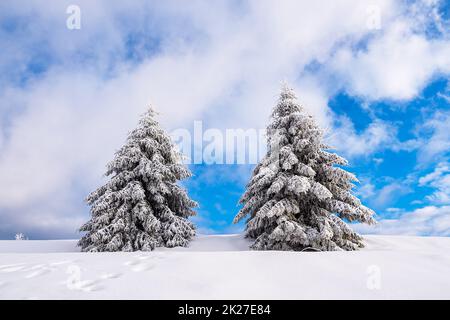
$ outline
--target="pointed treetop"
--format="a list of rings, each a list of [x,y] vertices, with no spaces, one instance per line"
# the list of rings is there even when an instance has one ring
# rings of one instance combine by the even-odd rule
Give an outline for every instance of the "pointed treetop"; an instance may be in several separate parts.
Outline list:
[[[296,98],[296,95],[293,89],[286,80],[283,80],[281,83],[281,98],[287,99],[285,98],[294,99]]]
[[[275,108],[273,109],[272,116],[284,116],[292,113],[293,112],[299,112],[303,110],[302,106],[298,103],[296,94],[286,81],[282,81],[280,96],[277,104]]]

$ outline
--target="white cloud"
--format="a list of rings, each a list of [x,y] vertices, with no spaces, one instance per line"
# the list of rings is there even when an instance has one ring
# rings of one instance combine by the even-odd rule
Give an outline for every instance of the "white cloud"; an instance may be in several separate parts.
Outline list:
[[[373,162],[374,161],[376,165],[379,165],[383,163],[384,159],[382,158],[373,158]]]
[[[369,202],[378,207],[382,207],[386,206],[390,204],[396,200],[401,196],[412,191],[409,186],[402,183],[397,182],[393,182],[384,186],[376,192],[376,196]]]
[[[388,177],[378,177],[375,182],[366,178],[361,181],[361,186],[355,190],[355,194],[362,198],[363,202],[367,204],[377,212],[387,211],[388,212],[392,212],[389,207],[396,204],[397,200],[401,197],[412,192],[412,188],[411,185],[412,181],[410,177],[401,180]]]
[[[424,176],[419,179],[419,185],[423,186],[434,182],[443,175],[449,172],[450,172],[449,166],[448,163],[439,163],[436,167],[434,171]]]
[[[383,219],[379,220],[377,225],[373,226],[369,226],[361,224],[356,224],[352,226],[356,231],[365,234],[377,234],[400,235],[419,235],[442,236],[450,236],[450,206],[443,206],[439,207],[435,206],[427,206],[413,211],[404,213],[395,219]]]
[[[449,111],[438,111],[425,121],[425,122],[421,127],[418,133],[423,135],[430,134],[429,138],[423,140],[418,155],[418,161],[423,164],[434,160],[435,161],[443,156],[447,156],[450,149],[450,137],[449,133],[450,113]]]
[[[429,39],[423,34],[417,32],[417,23],[415,14],[413,17],[402,17],[384,26],[374,39],[368,43],[367,48],[353,51],[349,48],[343,48],[337,51],[332,60],[333,69],[341,75],[351,93],[375,100],[380,99],[406,100],[414,98],[431,78],[437,74],[448,74],[450,70],[450,46],[447,39]]]
[[[373,153],[375,151],[393,147],[398,144],[396,127],[384,121],[378,120],[373,121],[364,131],[358,134],[349,118],[345,117],[340,117],[339,120],[340,125],[334,129],[333,135],[330,135],[329,139],[332,145],[345,155],[350,157],[359,156],[367,156]]]
[[[388,208],[387,207],[386,212],[394,214],[400,213],[404,211],[404,210],[400,208],[390,207],[392,208]]]
[[[439,163],[434,170],[434,171],[424,176],[419,179],[419,186],[428,186],[433,188],[436,190],[430,195],[426,197],[431,203],[436,204],[450,204],[450,167],[448,163]]]
[[[363,198],[368,199],[374,196],[376,191],[375,189],[375,185],[369,182],[366,182],[362,184],[362,186],[357,189],[356,194],[362,197]]]

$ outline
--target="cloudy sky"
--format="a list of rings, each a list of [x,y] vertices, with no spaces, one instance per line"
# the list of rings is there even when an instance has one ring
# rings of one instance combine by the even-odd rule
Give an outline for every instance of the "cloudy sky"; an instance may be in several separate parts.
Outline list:
[[[294,1],[194,1],[66,1],[2,0],[0,6],[0,239],[10,239],[18,232],[24,232],[32,239],[80,237],[77,229],[89,216],[89,209],[83,202],[84,197],[104,181],[105,166],[150,103],[158,110],[160,123],[169,131],[179,128],[191,129],[195,120],[202,120],[204,128],[264,128],[277,97],[281,81],[286,80],[294,87],[303,105],[327,131],[327,140],[351,162],[349,169],[361,179],[355,191],[365,204],[375,210],[380,223],[375,227],[356,226],[361,232],[450,236],[450,81],[450,6],[445,0],[399,1],[388,0]],[[238,210],[236,204],[250,174],[253,165],[203,165],[190,165],[195,176],[184,183],[192,197],[201,203],[195,222],[203,233],[226,233],[239,231],[242,225],[234,226],[230,223]],[[68,29],[66,20],[71,17],[70,4],[80,9],[80,28]]]

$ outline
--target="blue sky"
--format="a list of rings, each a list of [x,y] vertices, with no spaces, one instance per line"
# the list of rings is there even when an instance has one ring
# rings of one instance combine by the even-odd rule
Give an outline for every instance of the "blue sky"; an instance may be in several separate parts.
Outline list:
[[[0,5],[0,204],[0,239],[10,239],[19,231],[34,239],[78,237],[77,227],[89,217],[88,207],[83,203],[84,197],[103,182],[105,165],[150,103],[160,112],[160,120],[165,129],[191,128],[194,121],[202,119],[204,127],[223,131],[230,128],[265,128],[282,80],[286,80],[293,86],[305,107],[327,131],[327,139],[350,163],[349,169],[361,180],[354,192],[376,212],[380,223],[375,227],[355,226],[359,232],[450,236],[450,166],[449,162],[450,82],[449,4],[445,1],[343,1],[310,3],[306,1],[191,1],[188,5],[179,1],[134,1],[130,3],[115,1],[62,1],[50,6],[44,1],[3,1]],[[232,225],[231,221],[238,210],[237,203],[254,165],[189,165],[195,176],[184,183],[192,197],[201,204],[195,222],[202,233],[232,233],[242,231],[242,225]],[[73,30],[66,28],[67,6],[77,4],[81,13],[81,28]]]

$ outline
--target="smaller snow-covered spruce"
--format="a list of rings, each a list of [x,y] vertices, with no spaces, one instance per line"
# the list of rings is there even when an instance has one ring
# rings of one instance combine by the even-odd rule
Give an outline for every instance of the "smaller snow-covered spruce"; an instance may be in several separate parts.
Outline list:
[[[191,176],[190,172],[182,163],[182,155],[176,150],[169,137],[161,128],[158,122],[154,118],[156,113],[150,108],[142,117],[137,128],[129,133],[126,143],[116,153],[114,158],[107,166],[106,175],[111,177],[107,183],[90,194],[86,200],[91,207],[91,219],[80,228],[85,234],[78,243],[84,251],[149,251],[157,247],[165,247],[186,246],[195,234],[195,228],[187,217],[195,215],[193,209],[198,204],[189,198],[185,190],[177,184],[178,181]]]
[[[354,250],[363,247],[362,237],[353,231],[345,221],[355,221],[371,224],[375,223],[372,210],[364,206],[352,193],[353,183],[358,181],[354,175],[342,169],[348,162],[337,154],[325,151],[331,149],[323,141],[324,132],[319,127],[312,116],[308,115],[298,102],[294,92],[285,83],[277,104],[273,110],[271,122],[267,128],[268,150],[266,155],[256,167],[240,202],[243,206],[234,219],[235,223],[248,215],[245,233],[247,238],[256,239],[250,247],[257,250],[319,250],[323,251],[340,250]]]

